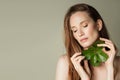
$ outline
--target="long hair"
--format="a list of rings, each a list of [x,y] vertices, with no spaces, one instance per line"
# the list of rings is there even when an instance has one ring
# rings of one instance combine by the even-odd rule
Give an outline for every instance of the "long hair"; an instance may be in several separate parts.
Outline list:
[[[80,11],[88,13],[88,15],[96,22],[99,18],[102,22],[102,29],[99,33],[99,36],[105,38],[109,39],[108,31],[107,30],[104,22],[102,18],[96,9],[91,6],[87,4],[81,3],[82,4],[77,4],[70,7],[65,16],[64,21],[64,31],[65,45],[66,50],[68,58],[69,64],[69,74],[68,72],[69,76],[69,80],[81,80],[78,74],[73,66],[71,61],[70,59],[73,54],[77,52],[81,52],[82,51],[82,47],[80,45],[75,39],[73,36],[73,34],[70,28],[70,19],[71,15],[75,13]]]

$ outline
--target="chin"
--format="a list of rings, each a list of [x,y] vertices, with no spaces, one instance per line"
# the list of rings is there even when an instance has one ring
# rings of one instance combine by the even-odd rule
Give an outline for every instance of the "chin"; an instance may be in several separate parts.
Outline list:
[[[85,42],[84,43],[80,42],[78,43],[81,43],[81,46],[86,49],[87,48],[89,48],[96,40],[97,39],[92,40],[94,39],[90,40],[92,39],[88,40]]]
[[[91,43],[85,43],[87,44],[83,44],[82,47],[86,49],[87,48],[88,48],[93,44]]]

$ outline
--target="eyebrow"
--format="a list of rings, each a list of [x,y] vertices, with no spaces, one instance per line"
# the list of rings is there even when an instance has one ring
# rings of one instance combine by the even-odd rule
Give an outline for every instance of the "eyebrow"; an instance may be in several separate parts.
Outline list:
[[[84,20],[80,22],[80,25],[87,21],[89,20]],[[72,26],[71,29],[76,27],[74,26]]]

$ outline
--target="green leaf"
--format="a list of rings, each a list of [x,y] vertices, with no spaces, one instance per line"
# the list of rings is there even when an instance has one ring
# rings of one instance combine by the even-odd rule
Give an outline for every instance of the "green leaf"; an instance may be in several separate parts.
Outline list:
[[[82,53],[88,61],[89,59],[90,61],[91,57],[95,54],[90,53],[92,52],[88,50],[84,50]]]
[[[99,40],[98,39],[95,43],[86,50],[83,50],[82,53],[85,57],[90,63],[91,65],[95,66],[99,66],[101,62],[105,62],[108,58],[108,55],[102,51],[102,48],[104,47],[98,47],[97,44],[103,44],[104,42]]]
[[[100,63],[97,58],[97,55],[93,55],[95,56],[92,56],[90,60],[90,64],[92,64],[94,66],[98,66]]]
[[[99,59],[100,57],[101,62],[105,62],[107,60],[108,56],[108,55],[101,51],[102,52],[98,54]]]

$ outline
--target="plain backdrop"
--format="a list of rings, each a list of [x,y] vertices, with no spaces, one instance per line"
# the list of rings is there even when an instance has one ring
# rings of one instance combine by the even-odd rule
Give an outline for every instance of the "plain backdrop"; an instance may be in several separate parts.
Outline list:
[[[77,3],[87,3],[95,7],[99,12],[102,16],[106,24],[112,39],[119,49],[120,49],[120,41],[119,43],[120,37],[119,38],[120,32],[120,25],[119,27],[120,21],[120,15],[119,17],[120,11],[120,0],[58,0],[8,0],[0,0],[0,80],[54,80],[55,78],[55,74],[56,66],[59,56],[60,56],[65,53],[64,43],[63,38],[63,26],[64,16],[69,7]]]

